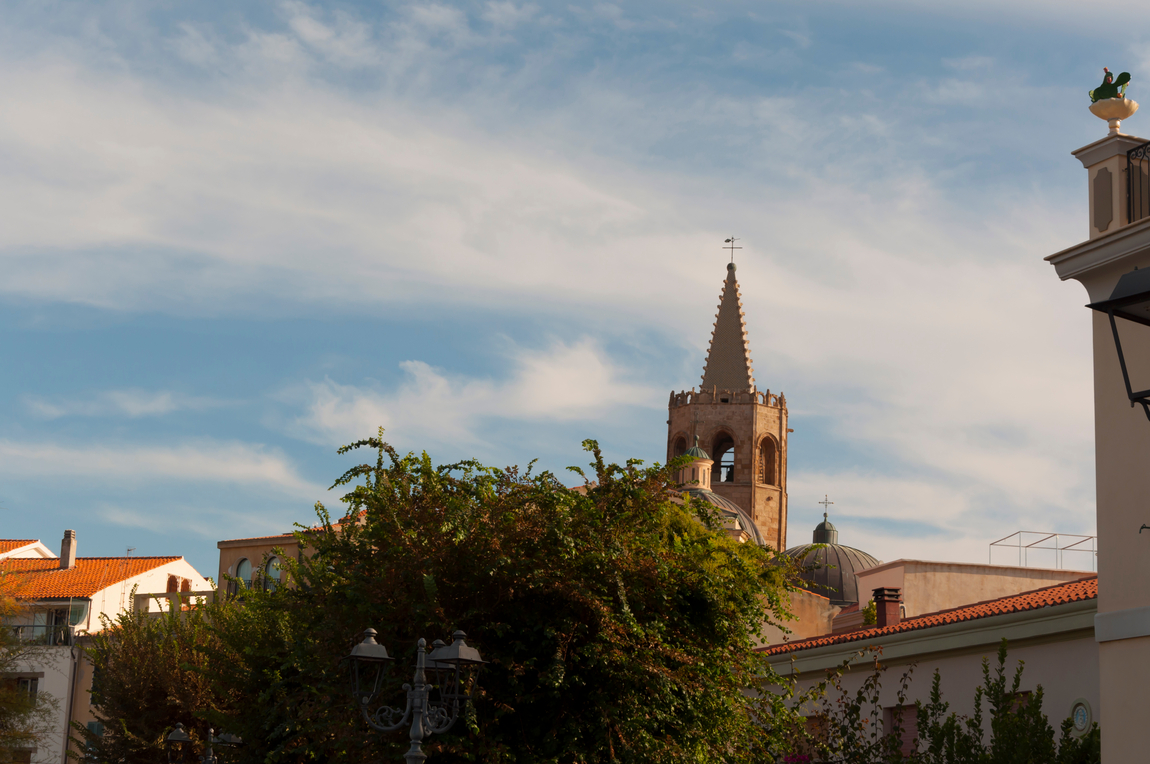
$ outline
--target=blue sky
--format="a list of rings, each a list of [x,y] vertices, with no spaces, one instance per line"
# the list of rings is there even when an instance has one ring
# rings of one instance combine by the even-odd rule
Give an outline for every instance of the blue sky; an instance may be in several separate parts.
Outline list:
[[[55,547],[65,527],[77,529],[81,555],[181,554],[214,576],[217,539],[277,532],[313,518],[312,505],[352,461],[334,449],[383,425],[398,448],[426,450],[441,463],[472,456],[491,464],[582,465],[581,439],[597,437],[612,458],[663,459],[667,393],[697,384],[724,274],[724,237],[740,235],[739,274],[759,387],[785,391],[791,408],[790,543],[805,542],[829,493],[843,541],[879,556],[984,561],[988,542],[1020,529],[1090,534],[1094,527],[1090,352],[1084,290],[1058,281],[1042,258],[1086,236],[1086,176],[1069,152],[1106,134],[1085,106],[1104,66],[1133,73],[1132,98],[1150,73],[1146,7],[1119,3],[1102,12],[1074,3],[517,3],[11,2],[0,8],[0,509],[4,537],[36,537]]]

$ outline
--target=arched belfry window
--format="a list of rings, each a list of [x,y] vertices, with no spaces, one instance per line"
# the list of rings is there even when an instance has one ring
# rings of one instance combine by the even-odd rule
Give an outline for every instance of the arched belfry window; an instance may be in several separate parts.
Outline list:
[[[681,436],[675,440],[672,450],[672,456],[677,457],[681,456],[687,451],[687,442],[685,437]]]
[[[727,432],[720,432],[715,436],[710,454],[714,462],[712,469],[712,484],[734,482],[735,476],[734,451],[734,440]]]
[[[768,436],[763,439],[760,445],[759,455],[758,476],[760,482],[769,485],[778,485],[778,448],[774,439]]]

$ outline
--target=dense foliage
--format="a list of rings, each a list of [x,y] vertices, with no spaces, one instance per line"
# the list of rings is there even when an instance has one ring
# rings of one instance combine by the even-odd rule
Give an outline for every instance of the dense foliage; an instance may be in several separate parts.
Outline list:
[[[46,692],[33,692],[29,682],[19,680],[19,674],[28,672],[32,663],[37,663],[43,648],[20,639],[12,624],[24,620],[25,613],[16,600],[0,593],[0,762],[12,761],[15,753],[35,748],[51,730],[52,717],[59,703]]]
[[[474,462],[435,467],[426,456],[401,455],[377,438],[344,448],[373,448],[377,459],[348,471],[335,485],[349,487],[338,522],[319,505],[319,525],[296,533],[306,550],[299,560],[284,560],[290,586],[244,591],[242,605],[224,601],[148,624],[130,615],[111,628],[93,653],[102,673],[97,697],[111,739],[119,738],[112,761],[145,761],[134,753],[159,744],[163,727],[196,715],[200,735],[208,724],[241,735],[248,744],[238,755],[244,761],[337,761],[394,760],[405,747],[405,736],[369,733],[349,692],[346,654],[369,625],[397,659],[385,694],[402,705],[401,683],[410,682],[417,638],[444,638],[462,628],[487,661],[473,713],[449,733],[431,739],[425,749],[436,762],[758,761],[771,754],[799,722],[784,694],[744,692],[769,677],[753,646],[765,615],[783,621],[795,571],[768,550],[735,542],[722,533],[708,507],[670,501],[671,468],[606,464],[592,441],[593,471],[580,489],[568,489],[552,474],[489,469]]]
[[[92,635],[86,651],[95,670],[92,691],[97,717],[104,725],[104,735],[97,735],[82,725],[75,724],[73,732],[77,750],[98,761],[130,764],[166,761],[162,740],[178,721],[198,740],[206,738],[205,714],[225,708],[230,695],[212,686],[203,671],[218,642],[210,621],[212,612],[225,608],[192,607],[175,599],[172,608],[158,617],[142,609],[124,613],[113,623],[104,623],[104,629]]]
[[[911,735],[906,721],[894,716],[884,728],[884,709],[880,699],[884,668],[875,653],[869,656],[873,668],[853,693],[845,689],[841,679],[849,664],[830,674],[820,705],[822,726],[806,729],[805,742],[797,746],[807,752],[789,761],[842,762],[852,764],[894,764],[901,761],[917,764],[1096,764],[1101,761],[1100,734],[1097,724],[1080,737],[1073,735],[1071,718],[1061,723],[1061,736],[1056,745],[1055,733],[1042,711],[1043,689],[1039,685],[1033,693],[1020,692],[1024,667],[1021,661],[1010,678],[1007,669],[1007,642],[1003,639],[997,655],[997,666],[992,670],[989,659],[982,659],[983,684],[976,689],[972,716],[966,717],[949,711],[949,704],[942,699],[939,671],[934,672],[929,702],[915,702],[917,736],[904,747],[904,740]],[[898,707],[905,703],[913,666],[902,675],[896,695]]]

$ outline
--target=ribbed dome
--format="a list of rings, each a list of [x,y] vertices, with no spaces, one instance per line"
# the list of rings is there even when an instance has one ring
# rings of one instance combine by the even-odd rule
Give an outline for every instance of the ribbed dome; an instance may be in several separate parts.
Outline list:
[[[710,460],[709,456],[699,445],[699,436],[695,435],[695,444],[683,454],[694,459],[701,459]]]
[[[880,561],[863,551],[837,543],[838,530],[826,519],[816,527],[813,536],[814,544],[798,546],[785,551],[786,555],[796,560],[802,569],[801,578],[806,584],[804,589],[829,598],[833,604],[843,606],[860,602],[856,573],[879,565]],[[822,548],[814,549],[815,544],[821,544]]]
[[[693,501],[706,501],[718,509],[727,527],[744,531],[753,539],[755,543],[761,546],[765,543],[757,527],[746,512],[736,504],[721,496],[711,491],[696,487],[682,488],[680,492],[689,494]]]

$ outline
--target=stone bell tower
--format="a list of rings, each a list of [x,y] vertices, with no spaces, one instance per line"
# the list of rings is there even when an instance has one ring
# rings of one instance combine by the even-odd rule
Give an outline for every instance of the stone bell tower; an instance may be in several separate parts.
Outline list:
[[[749,514],[766,543],[778,550],[786,550],[787,502],[787,412],[785,396],[756,390],[734,263],[729,263],[700,388],[670,394],[668,428],[668,460],[685,453],[698,435],[700,445],[713,460],[709,489],[735,503]]]

